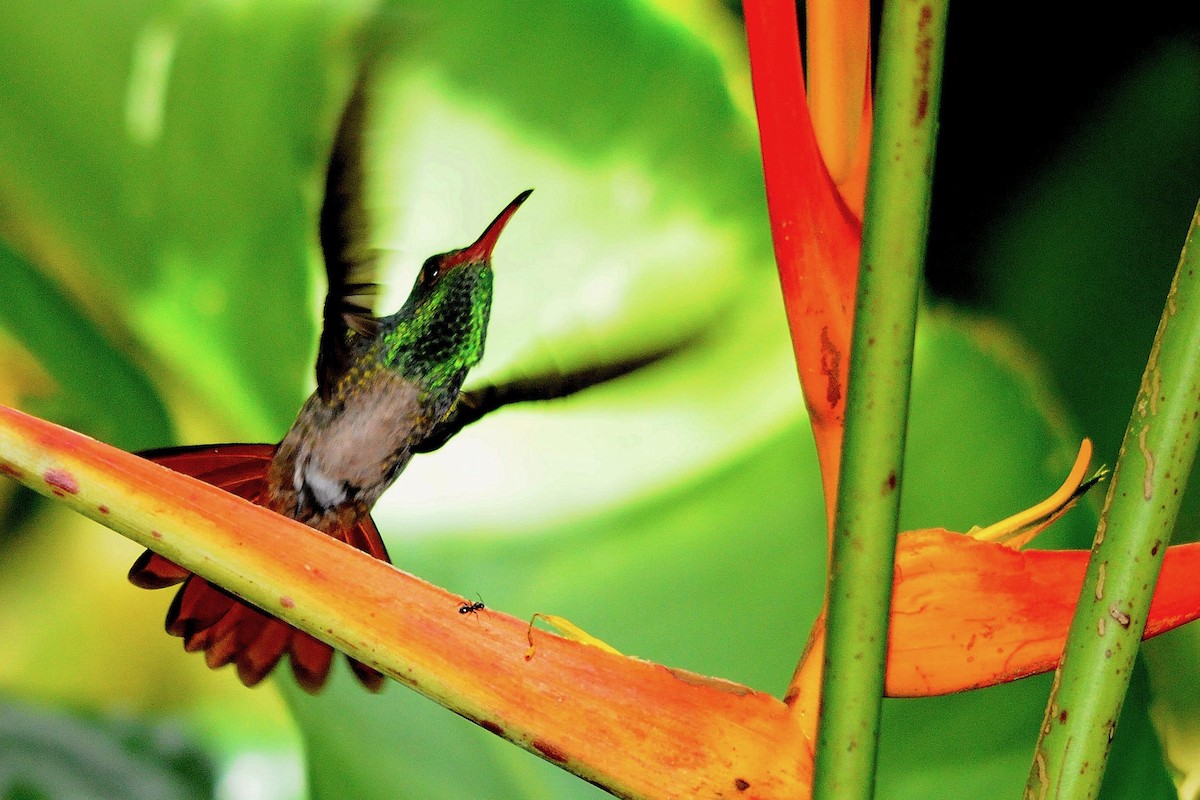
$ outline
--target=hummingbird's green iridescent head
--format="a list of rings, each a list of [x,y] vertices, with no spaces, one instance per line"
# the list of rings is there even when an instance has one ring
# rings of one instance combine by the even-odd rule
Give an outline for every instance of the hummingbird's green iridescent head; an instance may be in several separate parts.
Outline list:
[[[385,321],[386,363],[404,376],[422,380],[431,390],[456,392],[467,370],[479,361],[483,353],[492,297],[491,253],[503,228],[533,190],[527,190],[516,197],[470,246],[431,257],[425,261],[407,301],[397,314]]]

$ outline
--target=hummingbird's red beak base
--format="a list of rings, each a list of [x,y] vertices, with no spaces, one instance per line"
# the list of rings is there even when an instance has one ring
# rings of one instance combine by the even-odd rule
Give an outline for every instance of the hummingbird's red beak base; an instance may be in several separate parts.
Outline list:
[[[506,206],[488,226],[477,240],[472,244],[449,257],[442,265],[443,269],[463,263],[490,261],[492,251],[502,231],[515,212],[531,194],[533,190],[529,189],[521,193]]]

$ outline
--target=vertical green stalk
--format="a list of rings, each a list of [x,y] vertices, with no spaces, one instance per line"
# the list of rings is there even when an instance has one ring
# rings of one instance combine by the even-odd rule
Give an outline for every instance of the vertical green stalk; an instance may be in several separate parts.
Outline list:
[[[828,628],[813,795],[820,800],[870,798],[873,793],[905,441],[917,303],[924,259],[947,5],[946,0],[892,0],[884,5],[874,123],[854,324],[845,429],[828,590]]]
[[[1049,700],[1025,794],[1026,798],[1095,798],[1098,793],[1155,586],[1195,455],[1200,427],[1200,243],[1196,238],[1200,215],[1199,206],[1190,228],[1141,383],[1107,495],[1080,597]]]

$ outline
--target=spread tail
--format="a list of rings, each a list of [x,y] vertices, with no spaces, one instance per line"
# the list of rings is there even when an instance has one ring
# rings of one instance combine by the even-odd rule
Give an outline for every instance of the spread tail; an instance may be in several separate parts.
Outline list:
[[[257,685],[287,654],[297,683],[307,692],[317,694],[327,682],[334,648],[273,617],[148,549],[131,567],[128,578],[134,585],[150,590],[181,584],[166,618],[166,632],[182,638],[187,652],[204,651],[207,665],[214,669],[233,663],[244,686]],[[147,459],[225,490],[258,505],[265,505],[267,493],[267,472],[276,446],[264,444],[222,444],[162,449],[140,453]],[[377,529],[369,516],[348,531],[330,534],[381,560],[390,561]],[[370,691],[380,691],[385,677],[374,669],[347,657],[356,678]]]

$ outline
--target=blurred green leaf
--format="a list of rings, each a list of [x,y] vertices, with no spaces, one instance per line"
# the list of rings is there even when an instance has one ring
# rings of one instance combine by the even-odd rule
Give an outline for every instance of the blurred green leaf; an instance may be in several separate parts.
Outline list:
[[[1196,132],[1200,127],[1200,45],[1183,38],[1163,43],[1106,95],[1105,104],[1086,115],[1074,140],[1064,144],[994,226],[978,257],[986,276],[991,310],[1006,319],[1048,365],[1054,386],[1097,445],[1098,458],[1114,461],[1200,188],[1200,148],[1196,148]]]
[[[33,406],[39,414],[126,449],[136,450],[153,446],[172,439],[172,425],[153,385],[129,354],[120,350],[61,290],[5,244],[0,241],[0,297],[19,298],[19,302],[0,303],[0,326],[26,345],[58,386],[54,396]]]
[[[118,318],[188,388],[225,418],[233,436],[278,438],[297,407],[314,352],[314,297],[309,263],[314,247],[315,197],[332,120],[327,76],[338,61],[326,42],[361,19],[363,7],[352,4],[48,4],[16,0],[5,5],[0,70],[0,146],[0,193],[5,199],[0,225],[50,275],[87,296],[93,312]]]
[[[214,770],[206,757],[188,740],[177,726],[166,723],[150,726],[130,719],[66,714],[11,701],[0,701],[0,796],[8,800],[19,798],[46,798],[50,800],[110,800],[117,797],[127,800],[198,800],[215,796]]]

